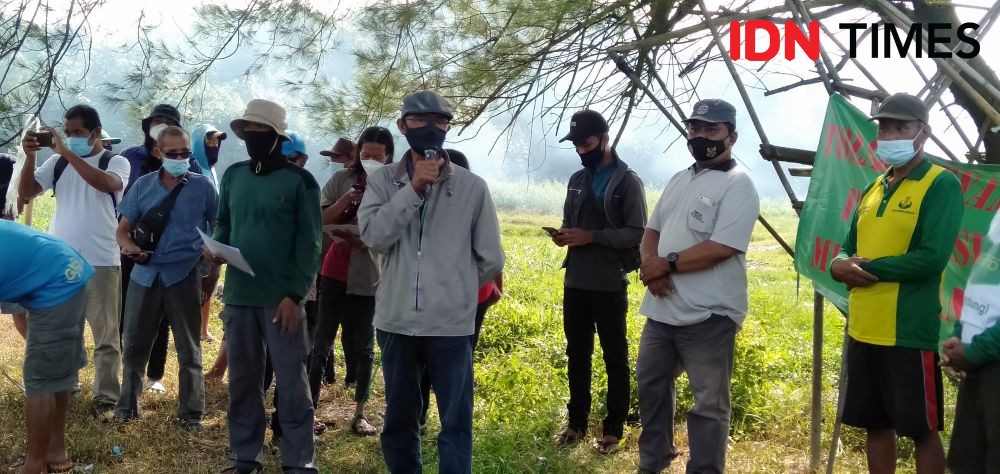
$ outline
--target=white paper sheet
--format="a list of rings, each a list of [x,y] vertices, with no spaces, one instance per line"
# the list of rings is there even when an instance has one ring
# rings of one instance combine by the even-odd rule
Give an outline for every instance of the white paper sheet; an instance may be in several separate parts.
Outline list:
[[[206,247],[210,253],[225,260],[227,264],[231,265],[242,271],[255,277],[255,274],[248,263],[242,255],[239,249],[226,245],[214,240],[203,232],[200,228],[196,228]]]
[[[332,225],[323,225],[323,232],[329,236],[334,243],[339,243],[344,241],[344,239],[333,234],[334,231],[345,231],[359,237],[359,227],[355,224],[351,224],[339,225],[336,224]]]

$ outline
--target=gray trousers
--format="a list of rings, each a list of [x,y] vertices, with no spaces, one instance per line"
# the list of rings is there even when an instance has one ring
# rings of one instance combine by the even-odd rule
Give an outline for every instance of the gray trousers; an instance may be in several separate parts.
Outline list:
[[[117,266],[107,266],[105,267],[95,267],[95,273],[85,287],[86,297],[86,306],[85,317],[93,336],[95,348],[93,356],[95,368],[95,376],[93,384],[93,402],[104,405],[116,405],[121,389],[119,379],[121,359],[121,341],[119,333],[121,269]]]
[[[266,362],[265,345],[269,350],[277,384],[276,405],[280,414],[282,467],[284,472],[301,473],[315,473],[313,426],[314,412],[306,370],[306,361],[310,346],[304,311],[301,312],[301,327],[295,335],[283,334],[279,326],[273,322],[277,307],[266,308],[226,305],[220,316],[224,323],[226,349],[229,362],[229,398],[228,423],[231,449],[235,467],[248,470],[260,467],[262,460],[262,451],[265,431],[264,376]]]
[[[124,322],[124,361],[122,393],[116,408],[116,415],[128,420],[140,416],[139,398],[143,388],[144,373],[163,318],[169,320],[174,336],[179,368],[179,390],[177,416],[182,421],[201,421],[205,404],[204,381],[200,343],[201,305],[201,277],[195,269],[185,279],[167,288],[159,278],[149,289],[131,280],[126,295]]]
[[[648,319],[641,335],[636,372],[642,430],[639,440],[640,468],[656,472],[666,469],[677,454],[674,442],[675,380],[683,371],[687,371],[695,402],[688,414],[687,421],[690,456],[686,471],[690,473],[723,473],[725,466],[725,457],[730,424],[730,385],[734,358],[735,336],[739,328],[729,317],[714,315],[707,320],[690,326],[674,326]]]

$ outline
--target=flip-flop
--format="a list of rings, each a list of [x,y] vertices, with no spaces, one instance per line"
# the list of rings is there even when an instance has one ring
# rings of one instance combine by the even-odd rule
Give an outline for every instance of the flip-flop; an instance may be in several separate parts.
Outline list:
[[[599,441],[598,442],[596,448],[598,453],[604,455],[610,455],[620,450],[620,444],[621,440],[612,436],[606,436]],[[614,439],[612,441],[608,440],[608,438]]]

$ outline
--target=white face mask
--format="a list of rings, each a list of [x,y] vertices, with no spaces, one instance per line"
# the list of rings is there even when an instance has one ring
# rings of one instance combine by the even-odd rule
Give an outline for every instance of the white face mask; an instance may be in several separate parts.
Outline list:
[[[369,176],[377,170],[385,166],[384,164],[376,160],[364,159],[360,161],[362,167]]]
[[[914,158],[918,150],[914,145],[915,138],[919,136],[923,129],[922,127],[917,133],[914,138],[909,139],[887,140],[877,140],[877,146],[876,153],[881,160],[892,167],[899,167],[904,165]]]

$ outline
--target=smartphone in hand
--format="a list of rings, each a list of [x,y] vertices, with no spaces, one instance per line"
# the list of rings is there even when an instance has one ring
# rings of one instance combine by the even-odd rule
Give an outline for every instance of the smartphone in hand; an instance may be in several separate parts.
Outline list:
[[[40,130],[36,131],[30,131],[26,133],[36,138],[40,147],[53,147],[53,140],[52,133],[47,130]]]
[[[543,227],[541,228],[551,236],[549,237],[554,237],[558,232],[558,230],[554,228],[550,227]]]

